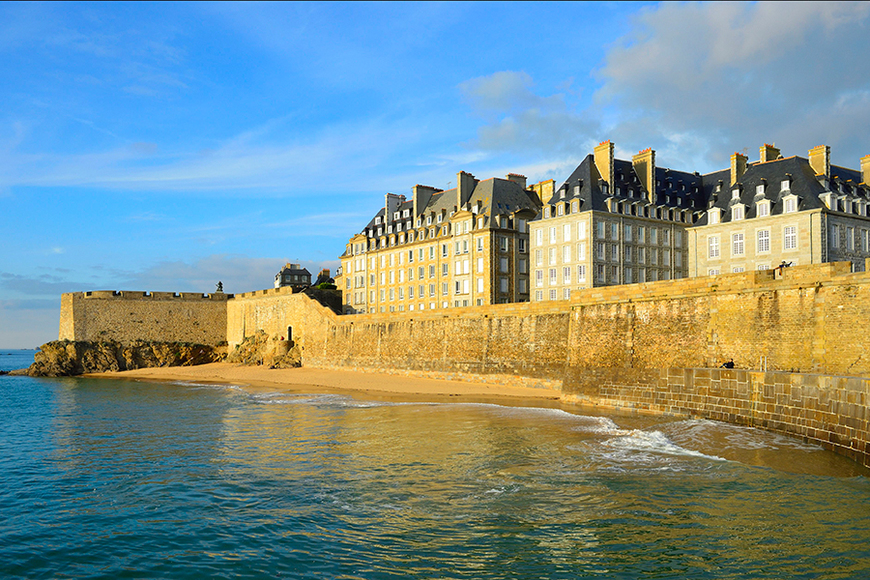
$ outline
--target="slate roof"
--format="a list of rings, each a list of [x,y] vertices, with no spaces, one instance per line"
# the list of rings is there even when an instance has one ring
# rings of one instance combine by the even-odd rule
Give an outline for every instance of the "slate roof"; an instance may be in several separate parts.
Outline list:
[[[551,205],[561,201],[581,200],[579,211],[592,210],[607,211],[605,200],[610,196],[620,200],[634,200],[639,201],[647,199],[646,188],[630,161],[614,159],[614,182],[606,196],[602,189],[602,183],[598,181],[593,155],[589,153],[560,187],[556,188],[552,197],[544,202]],[[668,168],[655,167],[656,190],[653,200],[654,204],[672,208],[702,210],[706,206],[702,188],[702,179],[699,174],[673,170]],[[566,192],[563,198],[561,191]]]
[[[754,218],[757,214],[756,202],[765,199],[770,200],[770,216],[783,214],[784,204],[782,198],[791,193],[798,197],[798,210],[812,210],[826,207],[818,196],[826,191],[824,187],[816,177],[815,171],[806,158],[794,156],[763,163],[759,162],[748,164],[745,172],[734,187],[730,185],[730,169],[704,175],[704,192],[710,208],[717,207],[722,209],[721,222],[731,221],[731,207],[738,203],[745,205],[745,219]],[[791,177],[790,189],[784,193],[781,188],[781,183],[787,176]],[[706,225],[708,221],[706,212],[695,225]],[[736,185],[740,185],[740,195],[736,199],[731,196]],[[757,194],[757,185],[764,185],[764,192],[761,196]],[[716,189],[721,180],[721,189],[717,194]]]

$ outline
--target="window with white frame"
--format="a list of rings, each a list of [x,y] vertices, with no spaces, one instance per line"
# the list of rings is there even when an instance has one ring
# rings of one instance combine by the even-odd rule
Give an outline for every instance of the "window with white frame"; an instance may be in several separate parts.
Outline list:
[[[548,264],[553,265],[557,263],[557,248],[553,247],[549,247],[551,248],[548,248]]]
[[[846,227],[846,249],[849,251],[855,251],[855,242],[854,227]]]
[[[744,219],[744,207],[741,205],[734,205],[731,210],[731,217],[732,221],[736,221]]]
[[[792,196],[785,198],[784,203],[784,213],[793,213],[797,211],[797,197]]]
[[[554,226],[549,228],[549,243],[556,243],[557,239],[557,228]]]
[[[732,256],[742,256],[745,254],[744,241],[744,233],[732,233]]]
[[[563,242],[570,242],[571,240],[571,224],[564,224],[563,227]]]
[[[578,283],[582,283],[586,281],[586,266],[584,265],[578,265],[577,268],[577,281]]]
[[[599,239],[604,239],[605,237],[605,228],[606,224],[600,221],[596,223],[596,237]]]
[[[577,223],[578,233],[578,239],[583,240],[587,239],[586,238],[586,222],[582,221],[581,221]]]
[[[562,254],[563,252],[562,261],[564,263],[568,263],[572,261],[571,258],[571,247],[570,245],[566,245],[562,247],[563,251]]]
[[[626,224],[625,226],[624,224],[624,241],[627,242],[631,242],[632,240],[633,227],[630,224]]]
[[[585,253],[586,244],[583,242],[577,244],[577,255],[578,261],[582,261],[586,259],[586,251]]]
[[[596,258],[600,260],[604,260],[605,258],[605,244],[602,242],[597,242],[596,245]]]
[[[840,247],[840,226],[836,224],[831,226],[830,237],[830,246],[836,249]]]
[[[541,249],[535,251],[535,266],[539,266],[543,265],[543,253]]]
[[[538,246],[542,246],[543,244],[543,230],[543,228],[536,229],[535,234],[536,245]]]
[[[555,268],[550,268],[549,271],[549,285],[552,286],[557,284],[557,269]]]
[[[708,276],[719,275],[720,273],[720,269],[718,268],[709,268],[708,271]]]
[[[563,270],[563,284],[570,284],[571,282],[571,276],[572,268],[570,267],[564,267]]]
[[[757,230],[757,238],[756,253],[770,253],[770,230],[766,229],[761,230]]]
[[[711,236],[707,238],[707,258],[719,258],[719,236]]]
[[[785,226],[783,229],[783,250],[793,250],[797,249],[797,227],[792,225],[793,226]]]
[[[767,200],[762,200],[757,203],[756,208],[757,217],[767,217],[770,213],[770,202]]]
[[[732,268],[732,273],[740,273],[745,271],[745,268],[742,266],[735,266],[733,267]]]
[[[542,287],[543,285],[543,270],[538,268],[535,272],[535,276],[536,284],[537,287]]]

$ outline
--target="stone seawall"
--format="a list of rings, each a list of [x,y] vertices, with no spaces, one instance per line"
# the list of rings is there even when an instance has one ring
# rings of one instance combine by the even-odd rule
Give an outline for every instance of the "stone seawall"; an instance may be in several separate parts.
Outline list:
[[[751,426],[795,436],[850,457],[870,468],[870,379],[864,378],[800,373],[768,372],[728,369],[672,368],[655,370],[596,369],[583,373],[583,388],[572,387],[562,388],[563,400],[617,410],[704,418]]]

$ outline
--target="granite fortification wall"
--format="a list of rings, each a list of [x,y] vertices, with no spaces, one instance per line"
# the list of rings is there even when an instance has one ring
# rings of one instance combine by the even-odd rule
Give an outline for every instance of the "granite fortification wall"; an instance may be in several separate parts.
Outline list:
[[[108,291],[95,291],[62,294],[59,339],[64,340],[97,342],[110,341],[126,344],[138,341],[177,342],[211,345],[218,345],[226,342],[227,314],[227,303],[231,295],[219,293],[205,295],[192,293]]]

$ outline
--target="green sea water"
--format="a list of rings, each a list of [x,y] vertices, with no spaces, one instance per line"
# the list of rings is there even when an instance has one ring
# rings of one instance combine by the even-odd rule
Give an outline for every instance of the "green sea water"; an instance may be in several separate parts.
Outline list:
[[[788,437],[706,421],[675,421],[595,415],[578,408],[518,407],[482,402],[376,400],[321,393],[281,393],[227,386],[1,376],[0,387],[0,578],[870,578],[870,484],[865,471],[851,461]]]

